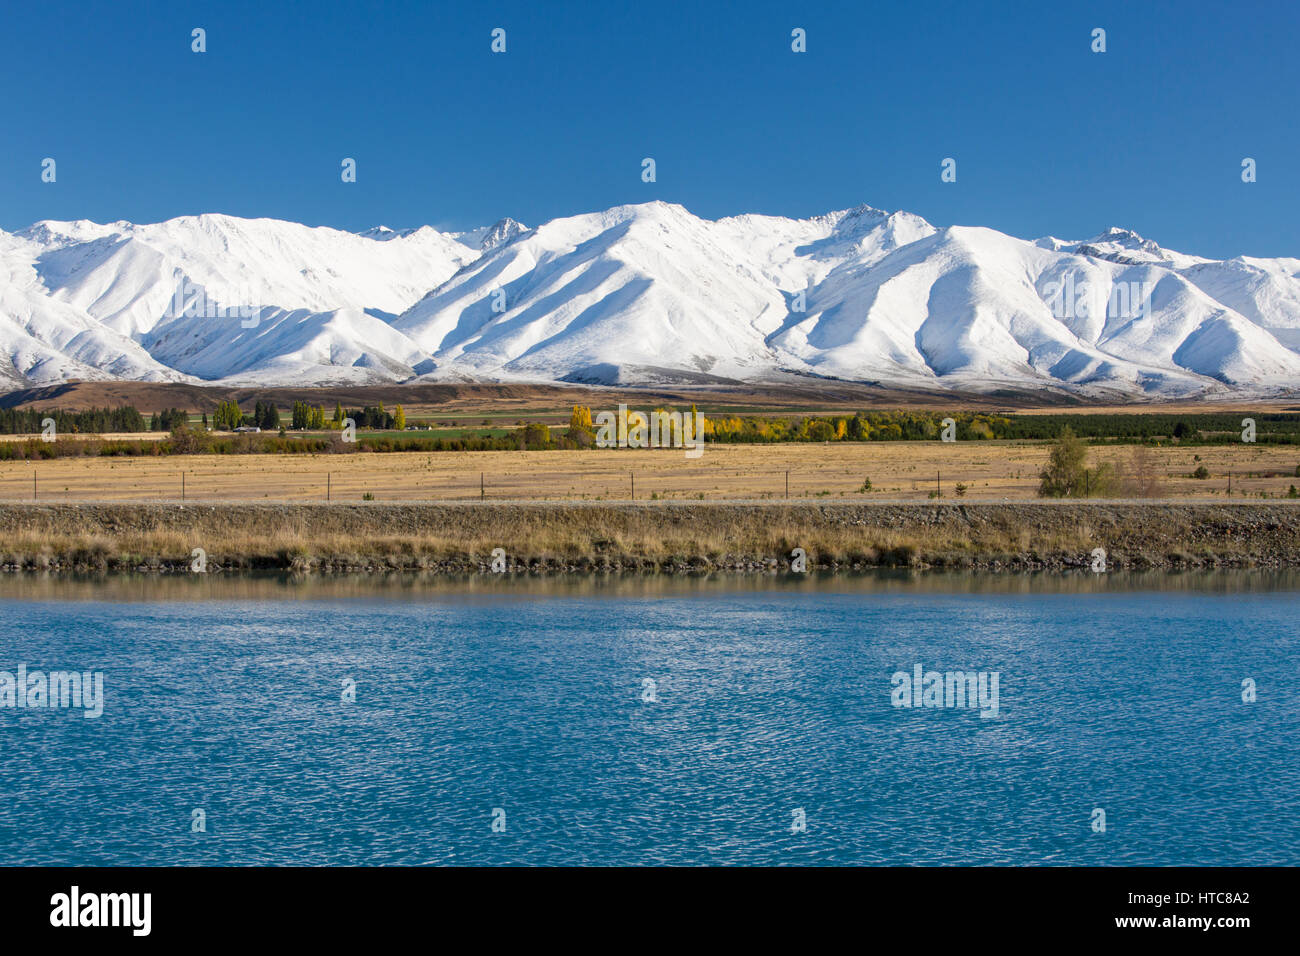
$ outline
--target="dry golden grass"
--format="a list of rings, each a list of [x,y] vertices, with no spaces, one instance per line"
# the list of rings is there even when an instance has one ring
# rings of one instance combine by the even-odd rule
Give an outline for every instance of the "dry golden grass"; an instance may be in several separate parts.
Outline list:
[[[183,473],[187,500],[280,501],[324,501],[328,483],[332,500],[359,500],[368,492],[378,501],[477,500],[481,473],[489,500],[627,500],[635,477],[636,499],[784,499],[788,472],[790,497],[844,500],[926,500],[939,478],[944,499],[955,500],[957,482],[966,485],[964,500],[1035,499],[1039,474],[1049,456],[1046,442],[902,442],[707,446],[701,459],[687,460],[680,449],[517,452],[364,453],[308,456],[273,455],[82,458],[65,458],[34,462],[0,462],[0,501],[31,501],[35,473],[37,500],[53,502],[179,500]],[[1300,447],[1244,445],[1158,448],[1150,452],[1166,498],[1224,500],[1231,469],[1233,497],[1284,496],[1292,484],[1299,485]],[[1122,470],[1132,455],[1132,447],[1093,448],[1091,462],[1110,461]],[[1195,480],[1189,475],[1203,463],[1211,478]],[[869,495],[859,491],[868,477],[873,485]]]
[[[228,512],[213,527],[191,530],[163,527],[130,530],[117,535],[50,527],[6,536],[0,554],[3,563],[21,563],[19,556],[45,556],[51,560],[79,556],[92,565],[111,558],[114,565],[189,564],[193,547],[202,546],[215,565],[310,567],[322,562],[351,566],[428,567],[445,560],[488,563],[495,548],[502,548],[512,559],[565,564],[604,559],[621,564],[705,559],[714,564],[759,556],[786,557],[794,547],[803,547],[813,558],[906,564],[915,550],[951,551],[951,534],[933,529],[874,529],[868,540],[859,530],[810,526],[806,517],[751,521],[731,515],[720,521],[696,521],[686,527],[666,528],[662,512],[635,513],[614,526],[584,522],[583,515],[563,511],[542,515],[522,515],[507,506],[490,522],[461,523],[400,534],[323,527],[316,514],[310,528],[295,519],[268,522],[255,527],[232,525]],[[995,531],[970,539],[965,546],[979,553],[1008,553],[1019,549],[1020,535]],[[1065,539],[1052,534],[1054,544]],[[1074,545],[1075,534],[1065,536]]]
[[[504,549],[513,566],[586,569],[647,567],[742,568],[785,562],[794,548],[803,548],[814,565],[1080,566],[1095,547],[1103,547],[1119,564],[1230,564],[1289,565],[1300,559],[1300,503],[1142,504],[1065,502],[945,504],[645,502],[641,503],[473,503],[453,504],[346,503],[185,505],[168,504],[0,505],[0,565],[41,568],[188,567],[194,547],[203,549],[214,566],[235,567],[482,570],[496,548]]]

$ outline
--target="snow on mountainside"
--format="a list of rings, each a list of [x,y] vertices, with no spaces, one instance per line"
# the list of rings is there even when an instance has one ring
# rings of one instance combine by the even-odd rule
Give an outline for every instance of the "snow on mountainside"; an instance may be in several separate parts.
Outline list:
[[[774,366],[773,356],[764,343],[763,329],[776,327],[787,308],[780,290],[747,261],[743,249],[680,207],[654,203],[552,221],[489,251],[407,311],[394,324],[442,363],[483,375],[592,381],[608,378],[607,369],[625,366],[682,370],[684,379],[699,373],[727,377],[750,377]]]
[[[35,268],[31,244],[0,231],[0,387],[21,387],[32,384],[64,381],[71,378],[96,379],[116,378],[149,381],[177,381],[184,377],[155,360],[138,343],[106,327],[79,308],[50,297]]]
[[[242,305],[273,306],[324,311],[344,307],[399,313],[477,253],[426,226],[383,243],[347,232],[272,220],[246,220],[220,215],[200,215],[140,226],[124,223],[91,228],[91,224],[39,223],[17,236],[41,243],[35,266],[54,299],[76,305],[107,326],[128,336],[141,336],[170,314],[182,280],[203,288],[216,308]]]
[[[705,221],[676,205],[654,202],[553,220],[531,229],[511,219],[464,233],[381,227],[356,234],[272,220],[202,214],[149,225],[42,222],[0,238],[0,385],[14,388],[75,377],[303,385],[425,380],[511,380],[646,384],[781,380],[791,374],[938,389],[1066,388],[1083,394],[1173,396],[1232,391],[1260,393],[1300,389],[1300,260],[1242,258],[1219,261],[1173,252],[1128,230],[1113,228],[1087,241],[1023,241],[983,227],[936,228],[917,216],[862,206],[801,221],[755,214]]]
[[[778,369],[832,378],[934,388],[1067,387],[1081,392],[1186,395],[1233,386],[1268,390],[1300,384],[1300,355],[1283,346],[1268,327],[1217,301],[1178,268],[1204,270],[1210,261],[1168,252],[1132,233],[1114,229],[1088,243],[1026,242],[986,229],[960,227],[938,230],[918,217],[861,207],[804,221],[748,215],[708,223],[678,206],[654,203],[552,221],[478,260],[414,306],[395,322],[446,370],[486,377],[625,383],[760,378]]]
[[[198,323],[183,319],[165,324],[147,338],[151,354],[168,365],[197,379],[288,385],[343,385],[406,380],[434,369],[433,360],[387,322],[353,307],[322,312],[263,308],[246,318],[218,316]]]
[[[477,255],[479,251],[425,226],[399,234],[379,227],[367,236],[279,221],[202,214],[149,225],[42,222],[0,241],[0,361],[7,356],[13,371],[0,364],[0,377],[22,384],[58,381],[71,377],[157,380],[224,379],[334,383],[395,380],[433,366],[386,323]],[[16,321],[52,354],[9,332],[5,320]],[[253,329],[243,326],[253,315],[261,316]]]
[[[984,228],[951,227],[897,250],[869,265],[849,261],[829,274],[809,298],[807,313],[794,319],[774,341],[818,372],[844,378],[865,366],[886,367],[885,381],[986,388],[997,385],[1067,384],[1085,391],[1090,387],[1117,387],[1134,392],[1184,394],[1204,389],[1203,377],[1246,384],[1278,385],[1300,372],[1300,356],[1281,348],[1260,330],[1248,327],[1179,275],[1130,258],[1120,265],[1082,255],[1061,255]],[[1192,337],[1231,344],[1235,352],[1220,356],[1205,348],[1185,349]],[[1051,290],[1071,287],[1092,293],[1084,298],[1056,296]]]

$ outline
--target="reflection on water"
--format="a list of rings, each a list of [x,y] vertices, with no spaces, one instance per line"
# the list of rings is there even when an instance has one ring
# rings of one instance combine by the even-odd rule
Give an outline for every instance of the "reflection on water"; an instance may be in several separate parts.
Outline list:
[[[1300,591],[1300,570],[1208,570],[1092,573],[1088,571],[1012,573],[883,570],[858,573],[753,573],[715,572],[688,575],[648,574],[534,574],[530,573],[459,575],[407,572],[380,574],[295,574],[286,572],[182,574],[132,573],[71,574],[9,573],[0,575],[0,600],[152,602],[161,601],[383,599],[549,597],[652,598],[754,593],[891,594],[1082,594],[1149,591],[1220,594]]]

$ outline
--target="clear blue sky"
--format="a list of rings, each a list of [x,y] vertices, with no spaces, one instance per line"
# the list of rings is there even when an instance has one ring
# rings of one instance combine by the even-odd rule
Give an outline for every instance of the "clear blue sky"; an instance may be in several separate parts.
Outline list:
[[[202,211],[283,218],[356,230],[370,225],[471,227],[509,215],[528,223],[658,197],[710,218],[749,211],[802,217],[860,204],[913,211],[938,224],[987,225],[1020,236],[1090,237],[1109,225],[1125,225],[1172,248],[1207,255],[1300,256],[1300,2],[1159,2],[735,2],[333,3],[8,3],[0,36],[0,132],[0,227],[12,230],[42,218],[151,221]],[[358,160],[358,182],[340,182],[342,157]],[[507,30],[507,53],[490,53],[490,30]],[[940,183],[940,162],[957,158],[957,183]],[[206,28],[208,52],[191,53],[190,30]],[[41,159],[56,158],[58,182],[40,182]],[[1092,28],[1107,29],[1107,53],[1090,52]],[[807,29],[808,53],[791,52],[790,31]],[[1241,183],[1241,160],[1258,161],[1258,183]],[[656,158],[658,183],[640,181],[644,156]]]

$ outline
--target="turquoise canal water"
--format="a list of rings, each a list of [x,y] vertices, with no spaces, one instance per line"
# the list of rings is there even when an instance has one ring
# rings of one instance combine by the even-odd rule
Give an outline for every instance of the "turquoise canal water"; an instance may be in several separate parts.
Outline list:
[[[0,864],[1294,864],[1300,861],[1300,642],[1294,577],[1214,576],[980,578],[976,577],[750,578],[683,582],[633,581],[297,582],[282,579],[57,581],[14,577],[0,583]],[[102,705],[17,707],[19,666],[29,687],[53,670],[102,675]],[[975,673],[973,701],[925,693],[926,673]]]

